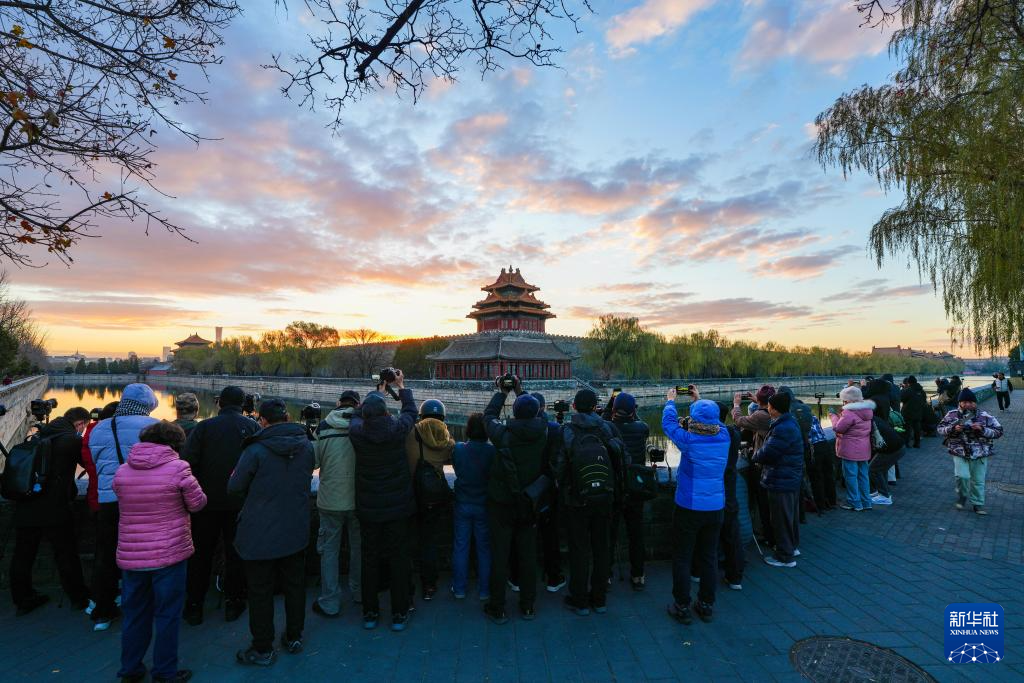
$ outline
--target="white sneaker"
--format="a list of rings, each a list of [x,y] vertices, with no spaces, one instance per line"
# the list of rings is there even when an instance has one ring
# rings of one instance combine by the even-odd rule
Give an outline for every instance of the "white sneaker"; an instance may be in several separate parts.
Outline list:
[[[91,599],[88,601],[88,605],[84,611],[86,615],[91,615],[96,607],[96,603]]]
[[[512,583],[512,582],[507,580],[507,584],[510,590],[517,593],[520,592],[520,586]]]
[[[793,554],[794,557],[799,557],[801,554],[800,550],[798,549],[794,549]]]
[[[874,495],[876,496],[872,496],[872,503],[876,505],[892,505],[893,503],[892,498],[879,495]]]
[[[111,627],[113,620],[109,620],[105,621],[96,621],[93,628],[94,632],[103,632],[109,630]]]
[[[735,584],[729,583],[729,588],[733,590],[740,591],[743,589],[742,584]]]
[[[779,567],[792,568],[796,566],[797,564],[795,560],[788,562],[783,562],[769,555],[764,557],[765,563],[771,566]]]

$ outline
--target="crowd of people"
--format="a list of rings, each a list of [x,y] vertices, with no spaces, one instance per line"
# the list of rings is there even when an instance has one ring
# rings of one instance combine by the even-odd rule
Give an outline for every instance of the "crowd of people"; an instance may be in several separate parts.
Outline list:
[[[414,611],[417,576],[421,601],[435,600],[439,587],[439,548],[448,508],[454,520],[449,593],[458,601],[470,595],[470,567],[475,558],[476,590],[485,617],[497,625],[509,622],[508,595],[511,590],[521,619],[535,619],[538,583],[553,594],[567,587],[563,605],[579,616],[606,612],[619,525],[625,522],[631,589],[646,590],[644,508],[658,490],[646,423],[639,418],[636,398],[617,389],[603,408],[594,390],[579,390],[568,414],[549,415],[543,394],[526,392],[517,377],[499,378],[487,408],[469,417],[462,443],[451,437],[444,404],[431,398],[417,406],[400,370],[365,397],[348,389],[316,429],[292,421],[281,399],[263,399],[254,417],[243,413],[244,391],[231,385],[219,392],[219,414],[198,422],[199,401],[193,393],[176,397],[177,421],[152,418],[158,399],[146,384],[131,384],[97,415],[78,407],[41,426],[34,438],[47,440],[51,463],[45,489],[16,503],[16,545],[11,568],[11,593],[19,615],[30,613],[49,599],[32,588],[31,568],[43,537],[53,546],[63,590],[74,608],[88,613],[97,632],[123,617],[121,680],[142,681],[148,673],[143,660],[155,633],[151,674],[155,681],[187,681],[192,673],[178,666],[179,623],[202,624],[219,547],[218,578],[227,622],[248,611],[251,643],[236,654],[239,664],[272,666],[279,652],[301,653],[306,613],[306,556],[311,524],[311,490],[319,518],[320,590],[310,609],[324,619],[336,618],[345,607],[341,565],[348,564],[348,593],[368,631],[382,621],[381,593],[387,592],[390,629],[404,631]],[[698,386],[688,386],[689,415],[679,416],[676,389],[668,391],[661,419],[665,435],[679,450],[671,531],[673,555],[671,617],[684,624],[712,620],[717,586],[741,591],[746,553],[740,537],[737,479],[745,476],[768,566],[796,567],[805,503],[826,510],[836,505],[836,457],[846,498],[840,508],[858,512],[893,503],[888,479],[906,448],[919,448],[931,404],[914,376],[896,386],[889,374],[845,387],[838,395],[844,405],[832,415],[835,450],[811,409],[786,386],[736,393],[730,406],[701,398]],[[984,514],[986,461],[1003,429],[966,388],[957,388],[957,402],[936,425],[954,459],[958,507]],[[70,511],[79,464],[90,477],[86,498],[95,515],[96,543],[91,585],[85,584]],[[274,592],[284,594],[285,627],[277,641],[274,620]],[[561,527],[567,531],[569,573],[562,574]],[[401,403],[397,416],[388,411],[389,393]],[[452,464],[456,483],[450,488],[444,468]]]

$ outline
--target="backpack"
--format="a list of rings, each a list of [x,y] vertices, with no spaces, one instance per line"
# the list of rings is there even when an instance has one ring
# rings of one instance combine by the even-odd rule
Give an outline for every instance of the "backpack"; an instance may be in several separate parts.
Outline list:
[[[906,430],[906,426],[905,421],[901,413],[891,408],[889,416],[889,421],[897,433],[904,433]]]
[[[894,453],[905,446],[902,438],[890,423],[883,419],[876,417],[872,421],[872,439],[873,451],[884,453]],[[876,436],[879,437],[876,441]]]
[[[445,505],[449,502],[452,496],[452,492],[445,477],[431,464],[425,460],[423,446],[420,436],[416,433],[416,438],[419,448],[419,457],[414,474],[414,481],[415,493],[418,505],[422,508],[427,508]]]
[[[0,495],[9,500],[27,500],[41,495],[46,491],[51,463],[53,436],[45,437],[34,435],[10,449],[0,484]]]
[[[791,410],[798,424],[805,447],[809,448],[810,442],[810,436],[813,424],[813,415],[808,405],[794,401]]]
[[[612,459],[600,429],[582,429],[575,426],[568,426],[575,431],[569,454],[573,490],[583,499],[585,504],[597,504],[612,503],[615,490]]]

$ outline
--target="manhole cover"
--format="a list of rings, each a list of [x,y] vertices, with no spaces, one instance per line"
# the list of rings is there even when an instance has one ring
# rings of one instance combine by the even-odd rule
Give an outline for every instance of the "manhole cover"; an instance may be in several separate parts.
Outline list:
[[[815,683],[862,683],[876,681],[890,683],[934,683],[935,679],[910,661],[890,650],[865,642],[842,637],[831,637],[826,636],[808,638],[795,643],[790,652],[790,660],[799,673]]]
[[[1024,495],[1024,485],[1014,484],[997,483],[996,486],[999,489],[1010,493]]]

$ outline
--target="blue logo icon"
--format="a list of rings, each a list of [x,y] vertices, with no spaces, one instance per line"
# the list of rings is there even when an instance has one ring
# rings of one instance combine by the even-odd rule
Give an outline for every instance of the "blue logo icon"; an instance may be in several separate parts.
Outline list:
[[[995,603],[952,603],[946,607],[946,631],[944,641],[947,661],[956,664],[975,664],[1000,662],[1004,657],[1004,614],[1002,606]]]

